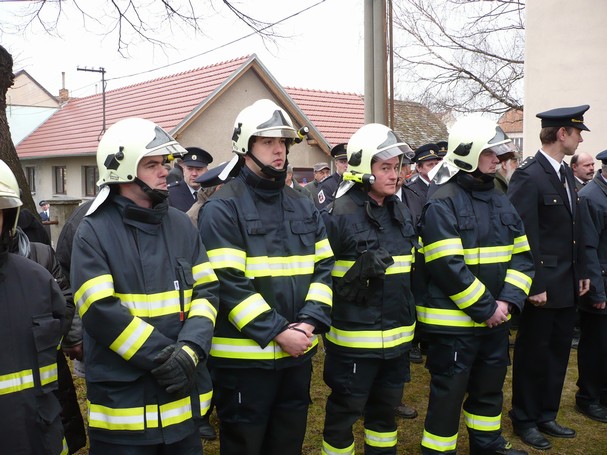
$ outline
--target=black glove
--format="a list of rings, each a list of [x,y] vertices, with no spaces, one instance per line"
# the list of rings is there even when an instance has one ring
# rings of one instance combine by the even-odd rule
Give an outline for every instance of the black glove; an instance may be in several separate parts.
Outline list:
[[[161,365],[151,371],[160,385],[169,393],[175,393],[181,396],[187,396],[194,386],[196,377],[196,368],[199,360],[196,351],[189,344],[182,342],[170,345],[163,349],[153,360]]]
[[[369,281],[371,278],[383,279],[387,268],[395,262],[392,257],[383,247],[379,249],[362,253],[355,262],[336,285],[336,291],[347,300],[359,304],[365,304],[368,295]]]

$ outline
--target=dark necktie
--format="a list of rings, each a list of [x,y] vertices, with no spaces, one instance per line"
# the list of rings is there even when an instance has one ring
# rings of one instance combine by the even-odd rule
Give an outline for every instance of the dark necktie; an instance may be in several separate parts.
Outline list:
[[[193,193],[193,197],[195,201],[197,201],[197,197],[198,191],[194,191]]]
[[[565,188],[567,187],[566,182],[565,170],[565,166],[562,164],[561,163],[560,170],[560,178],[561,182],[565,187]]]

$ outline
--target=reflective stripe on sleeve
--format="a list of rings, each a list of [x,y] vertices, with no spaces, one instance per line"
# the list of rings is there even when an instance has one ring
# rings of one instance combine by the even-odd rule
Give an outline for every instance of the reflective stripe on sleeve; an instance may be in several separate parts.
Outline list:
[[[205,263],[198,264],[192,267],[192,272],[195,282],[194,286],[205,284],[218,281],[218,279],[212,267],[210,262],[203,262]]]
[[[332,288],[322,283],[311,283],[307,294],[305,298],[306,301],[311,300],[320,302],[329,306],[332,306],[333,300]]]
[[[232,324],[240,330],[242,330],[248,323],[261,314],[271,310],[271,308],[259,293],[255,293],[244,300],[234,307],[228,314],[228,318]]]
[[[217,310],[213,306],[207,299],[197,299],[192,301],[188,315],[188,318],[197,316],[201,317],[205,317],[211,320],[214,325],[215,323],[217,314]]]
[[[324,239],[319,241],[315,243],[315,262],[319,262],[322,260],[333,257],[333,253],[329,243],[328,239]]]
[[[244,251],[232,248],[218,248],[220,249],[208,250],[207,252],[211,265],[214,270],[222,268],[233,268],[242,272],[245,272],[246,254]]]
[[[105,274],[91,279],[85,282],[77,291],[74,295],[74,302],[75,300],[81,319],[94,301],[112,296],[114,293],[113,277],[109,274]]]
[[[461,309],[464,309],[472,305],[480,300],[486,289],[483,283],[476,277],[471,284],[467,288],[460,292],[449,296],[454,303]]]
[[[0,395],[8,394],[32,388],[34,387],[34,383],[33,370],[28,369],[17,372],[6,374],[0,376]]]
[[[133,318],[132,320],[122,332],[109,347],[112,350],[121,356],[126,360],[129,360],[136,353],[149,337],[152,333],[154,329],[153,326],[138,318]]]
[[[506,274],[505,281],[520,289],[527,295],[529,294],[532,281],[531,277],[513,269],[508,269]]]
[[[528,251],[530,251],[530,246],[528,242],[528,239],[526,235],[522,235],[524,236],[516,237],[514,240],[513,250],[513,254],[516,254]]]

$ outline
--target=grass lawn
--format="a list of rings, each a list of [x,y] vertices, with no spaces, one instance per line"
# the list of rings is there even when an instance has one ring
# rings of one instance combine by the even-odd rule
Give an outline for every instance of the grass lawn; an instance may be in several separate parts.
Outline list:
[[[527,450],[529,454],[560,455],[602,455],[607,453],[607,424],[593,421],[574,411],[574,398],[576,390],[577,372],[577,351],[572,350],[558,420],[561,424],[574,428],[577,432],[576,439],[561,439],[548,437],[554,447],[549,451],[538,451],[524,445],[513,433],[507,413],[510,407],[511,389],[511,369],[509,369],[504,388],[505,395],[502,422],[505,437],[517,448]],[[398,455],[421,454],[419,446],[423,430],[423,421],[427,404],[429,384],[429,376],[423,364],[411,364],[412,381],[405,386],[404,401],[417,409],[420,415],[414,420],[398,419]],[[324,419],[324,407],[329,390],[322,380],[323,354],[320,349],[314,360],[314,373],[312,383],[311,397],[313,402],[309,412],[307,434],[302,454],[307,455],[319,455],[322,442],[322,431]],[[467,432],[462,418],[458,442],[458,453],[468,454]],[[356,454],[363,454],[363,430],[362,423],[360,420],[355,426],[356,442]],[[204,443],[204,455],[219,455],[219,440]],[[84,380],[76,379],[81,406],[85,416]],[[212,415],[211,422],[217,426],[216,414]],[[77,455],[83,455],[89,452],[83,448]]]

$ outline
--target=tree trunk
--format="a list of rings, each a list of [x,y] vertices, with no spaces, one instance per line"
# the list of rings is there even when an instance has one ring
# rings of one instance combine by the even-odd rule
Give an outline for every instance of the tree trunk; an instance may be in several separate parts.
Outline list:
[[[21,198],[25,207],[37,214],[38,212],[34,202],[24,173],[11,137],[6,112],[6,97],[8,90],[14,83],[13,64],[13,60],[11,55],[5,48],[0,45],[0,159],[7,163],[7,164],[14,174],[16,178],[22,193]]]

